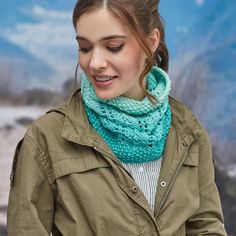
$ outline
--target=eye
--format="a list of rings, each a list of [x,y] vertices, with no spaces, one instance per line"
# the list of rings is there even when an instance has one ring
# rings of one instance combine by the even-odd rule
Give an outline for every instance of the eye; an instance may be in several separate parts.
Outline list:
[[[120,51],[121,51],[124,46],[124,44],[121,45],[116,47],[107,47],[109,51],[113,52],[111,53],[116,53]]]
[[[91,48],[79,48],[79,52],[86,53],[88,53],[89,52]]]

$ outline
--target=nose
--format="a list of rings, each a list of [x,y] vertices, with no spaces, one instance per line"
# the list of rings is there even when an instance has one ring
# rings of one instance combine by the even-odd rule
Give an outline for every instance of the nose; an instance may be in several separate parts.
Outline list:
[[[98,49],[94,49],[92,53],[89,65],[92,71],[96,71],[95,72],[106,68],[107,66],[107,61],[105,57],[105,56],[102,51]]]

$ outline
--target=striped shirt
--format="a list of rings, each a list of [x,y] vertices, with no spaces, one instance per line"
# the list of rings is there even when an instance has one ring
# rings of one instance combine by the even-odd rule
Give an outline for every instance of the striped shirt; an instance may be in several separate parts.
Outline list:
[[[123,167],[127,170],[134,179],[136,183],[139,187],[143,193],[147,200],[152,210],[154,210],[156,191],[157,191],[157,187],[160,171],[162,160],[162,158],[159,158],[159,159],[152,161],[144,163],[133,163],[135,164],[122,163]]]

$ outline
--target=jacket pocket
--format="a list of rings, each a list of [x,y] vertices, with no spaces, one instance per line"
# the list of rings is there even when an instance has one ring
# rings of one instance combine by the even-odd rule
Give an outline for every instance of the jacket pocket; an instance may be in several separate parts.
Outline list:
[[[54,180],[63,176],[64,176],[75,173],[81,173],[101,168],[106,168],[110,167],[109,163],[105,161],[102,157],[98,156],[97,156],[91,152],[87,153],[89,154],[83,154],[81,157],[78,153],[78,156],[70,157],[63,159],[52,164],[52,165]]]
[[[135,232],[137,226],[134,220],[132,209],[125,193],[119,188],[110,165],[103,156],[97,154],[91,150],[87,150],[86,152],[71,156],[60,160],[52,164],[54,179],[57,188],[55,206],[56,210],[55,215],[55,220],[60,229],[62,235],[71,235],[71,231],[73,235],[99,235],[132,235],[132,232]]]

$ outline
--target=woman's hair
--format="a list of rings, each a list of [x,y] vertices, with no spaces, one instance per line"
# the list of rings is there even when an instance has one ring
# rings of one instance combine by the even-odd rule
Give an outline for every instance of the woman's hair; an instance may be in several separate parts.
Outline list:
[[[163,21],[158,11],[158,7],[160,0],[78,0],[74,8],[73,15],[73,24],[76,29],[76,24],[79,18],[84,12],[92,10],[104,6],[124,21],[134,35],[140,46],[144,51],[147,57],[146,65],[143,71],[140,76],[139,82],[142,89],[144,93],[148,98],[152,100],[156,100],[153,96],[148,93],[143,84],[143,80],[148,72],[151,70],[153,65],[156,65],[161,68],[167,72],[168,71],[169,57],[168,50],[166,45],[165,40],[164,26]],[[159,30],[160,36],[160,40],[159,45],[154,55],[148,43],[147,36],[150,35],[155,28]]]

